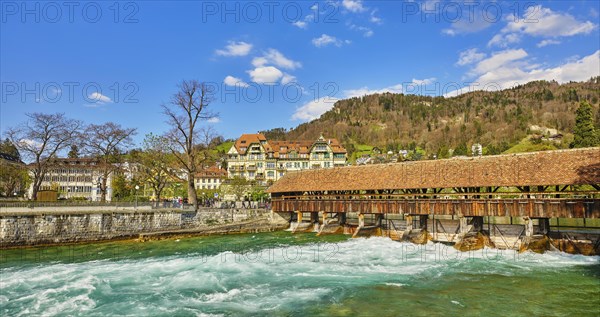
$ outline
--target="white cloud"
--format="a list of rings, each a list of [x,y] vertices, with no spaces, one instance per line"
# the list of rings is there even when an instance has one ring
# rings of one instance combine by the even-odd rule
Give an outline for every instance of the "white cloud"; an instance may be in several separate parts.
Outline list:
[[[281,82],[283,85],[294,82],[296,81],[296,77],[286,73],[283,73],[283,75],[281,79]]]
[[[520,34],[514,33],[510,33],[506,34],[497,34],[487,43],[488,47],[497,46],[503,48],[505,48],[512,44],[520,42],[521,38]]]
[[[378,9],[376,9],[372,11],[371,12],[369,21],[376,24],[382,24],[383,22],[384,21],[380,18],[376,16]]]
[[[474,63],[479,61],[485,58],[486,54],[484,53],[480,53],[477,48],[472,48],[459,53],[459,59],[456,63],[457,65],[462,66]]]
[[[88,95],[87,99],[89,99],[89,101],[99,104],[112,103],[112,99],[98,92],[95,92]]]
[[[344,90],[344,96],[347,98],[357,97],[374,94],[380,94],[389,92],[390,93],[402,93],[403,91],[403,85],[401,84],[397,84],[392,86],[386,87],[382,89],[373,90],[368,88],[369,87],[363,87],[358,89]]]
[[[582,81],[587,80],[592,77],[600,75],[600,50],[592,54],[579,59],[567,61],[561,65],[554,67],[545,68],[539,65],[531,64],[524,58],[529,55],[523,49],[509,50],[494,54],[490,57],[479,62],[472,71],[477,77],[469,87],[447,93],[446,96],[454,96],[465,92],[484,89],[489,90],[505,89],[520,84],[524,84],[531,81],[540,80],[555,80],[560,83],[572,81]]]
[[[422,79],[414,79],[412,80],[412,84],[419,85],[429,85],[435,82],[436,80],[435,76],[430,78]]]
[[[568,13],[557,13],[548,8],[544,8],[540,5],[529,7],[525,12],[523,17],[516,17],[512,15],[508,18],[510,22],[506,25],[506,30],[512,32],[520,32],[534,36],[545,36],[549,37],[564,36],[571,36],[579,34],[588,34],[596,28],[596,25],[589,21],[584,22],[578,21]]]
[[[557,45],[561,43],[561,41],[549,39],[545,40],[543,40],[537,44],[537,47],[544,47],[550,45]]]
[[[307,23],[304,21],[300,20],[298,21],[292,23],[292,24],[297,27],[302,29],[306,29],[307,27]]]
[[[312,44],[317,47],[322,47],[327,46],[331,44],[336,46],[339,47],[343,45],[344,44],[349,44],[350,42],[351,41],[337,39],[336,37],[325,34],[323,34],[318,38],[313,38],[312,40]]]
[[[491,26],[493,22],[489,19],[485,19],[485,12],[475,12],[471,18],[470,14],[461,15],[459,20],[451,24],[450,28],[444,29],[443,28],[442,33],[447,35],[454,36],[460,34],[465,34],[478,32],[483,30]]]
[[[364,37],[371,37],[374,33],[370,28],[362,26],[358,26],[354,24],[349,23],[346,25],[348,25],[350,30],[354,30],[357,31],[362,32]]]
[[[530,6],[524,13],[522,17],[516,16],[512,14],[507,17],[507,25],[501,30],[500,34],[495,35],[487,46],[494,46],[506,47],[510,44],[516,43],[520,41],[522,35],[526,35],[536,37],[550,37],[552,38],[573,36],[581,34],[589,34],[598,26],[590,21],[579,21],[570,14],[555,12],[538,4],[537,6]]]
[[[207,121],[210,123],[217,123],[221,122],[220,118],[216,117],[211,117],[213,118],[209,118]]]
[[[506,66],[515,61],[520,60],[528,56],[528,53],[522,49],[514,49],[510,50],[506,50],[492,54],[492,56],[486,59],[482,60],[477,64],[473,70],[473,74],[483,74],[494,71],[498,69]]]
[[[226,76],[223,82],[224,82],[225,85],[230,86],[240,87],[244,88],[249,86],[247,83],[240,79],[232,76]]]
[[[284,56],[282,53],[275,49],[270,49],[262,55],[264,56],[256,57],[252,60],[252,65],[255,67],[262,67],[268,65],[266,64],[270,64],[286,69],[291,69],[291,70],[302,67],[302,65],[300,62],[294,61]]]
[[[347,10],[354,13],[363,12],[367,10],[363,5],[361,0],[343,0],[342,2],[342,6]]]
[[[296,120],[307,121],[315,119],[319,117],[324,113],[332,108],[336,101],[340,100],[333,97],[323,97],[316,100],[311,101],[298,108],[292,116],[291,120]]]
[[[244,42],[240,42],[228,41],[229,44],[225,46],[225,49],[220,49],[215,51],[216,54],[222,56],[244,56],[248,55],[251,50],[253,46],[254,45]]]
[[[251,77],[252,81],[261,84],[273,84],[278,82],[283,77],[283,73],[275,67],[271,66],[266,66],[262,67],[258,67],[253,70],[249,70],[248,73]]]

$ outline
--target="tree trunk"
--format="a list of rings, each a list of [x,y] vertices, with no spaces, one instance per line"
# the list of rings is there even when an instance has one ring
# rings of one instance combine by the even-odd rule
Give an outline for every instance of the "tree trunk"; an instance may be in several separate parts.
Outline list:
[[[101,189],[101,200],[102,202],[106,202],[107,186],[107,178],[109,178],[105,175],[103,175]]]
[[[197,196],[194,184],[194,180],[193,175],[189,174],[188,175],[187,185],[188,193],[188,203],[194,206],[194,209],[197,209],[198,204],[197,203]]]

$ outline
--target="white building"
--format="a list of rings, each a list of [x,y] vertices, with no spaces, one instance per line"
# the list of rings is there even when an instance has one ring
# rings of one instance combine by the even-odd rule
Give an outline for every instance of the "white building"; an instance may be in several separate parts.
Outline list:
[[[206,189],[209,190],[217,190],[223,182],[226,179],[228,175],[227,171],[219,166],[212,166],[203,169],[195,175],[195,188],[198,190]]]
[[[40,190],[57,190],[59,194],[58,198],[83,198],[93,201],[99,201],[101,197],[100,185],[102,181],[102,171],[99,160],[91,158],[62,158],[54,159],[49,167],[40,186]],[[109,202],[112,198],[112,180],[115,173],[110,173],[106,182],[107,186],[106,198]],[[124,168],[120,171],[130,180],[132,172],[130,164],[124,164]],[[28,196],[31,197],[33,192],[33,185],[31,185],[28,192]]]

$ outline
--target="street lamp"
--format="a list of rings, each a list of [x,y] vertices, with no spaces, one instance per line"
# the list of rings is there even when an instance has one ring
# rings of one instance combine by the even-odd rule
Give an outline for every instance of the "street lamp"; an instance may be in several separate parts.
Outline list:
[[[137,191],[139,190],[139,186],[137,184],[135,187],[136,192],[135,190],[135,209],[137,209],[138,203],[138,193]]]

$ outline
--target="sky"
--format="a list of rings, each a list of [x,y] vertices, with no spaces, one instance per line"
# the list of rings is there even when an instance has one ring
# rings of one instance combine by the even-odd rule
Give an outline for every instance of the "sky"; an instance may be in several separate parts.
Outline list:
[[[26,120],[25,114],[35,112],[64,113],[69,117],[97,124],[110,121],[139,130],[135,140],[140,143],[146,133],[161,134],[169,128],[161,111],[161,105],[168,102],[182,80],[194,79],[208,84],[214,95],[209,108],[220,116],[202,124],[211,126],[225,138],[236,138],[240,135],[278,127],[291,128],[316,118],[331,108],[336,100],[380,92],[451,96],[473,90],[496,90],[536,80],[581,81],[600,75],[600,1],[383,1],[336,0],[283,2],[265,1],[144,1],[134,2],[0,1],[0,134]]]

